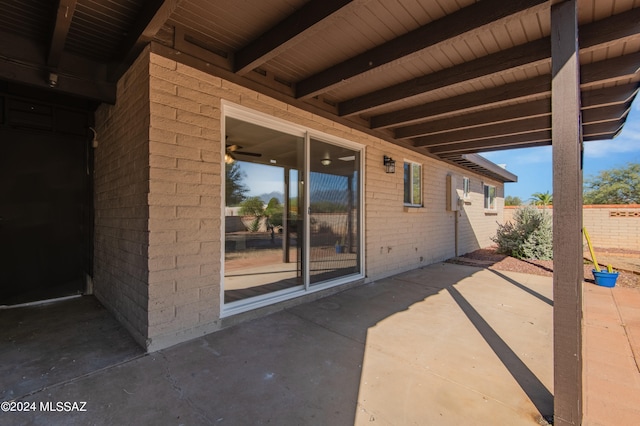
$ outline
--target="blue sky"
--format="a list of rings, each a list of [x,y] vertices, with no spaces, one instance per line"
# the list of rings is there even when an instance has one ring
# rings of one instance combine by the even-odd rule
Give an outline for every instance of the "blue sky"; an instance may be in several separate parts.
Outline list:
[[[497,164],[506,164],[506,169],[518,176],[518,183],[505,183],[505,196],[517,196],[523,201],[530,200],[532,194],[538,192],[553,192],[552,185],[552,150],[550,145],[545,147],[527,148],[481,153],[485,158]],[[583,170],[584,178],[593,177],[603,170],[625,166],[629,163],[640,163],[640,97],[633,104],[625,125],[620,135],[612,140],[594,141],[585,143]]]
[[[280,192],[284,193],[283,168],[265,165],[248,163],[240,161],[241,169],[246,173],[246,177],[244,183],[248,186],[249,190],[246,195],[249,196],[257,196],[273,192]]]

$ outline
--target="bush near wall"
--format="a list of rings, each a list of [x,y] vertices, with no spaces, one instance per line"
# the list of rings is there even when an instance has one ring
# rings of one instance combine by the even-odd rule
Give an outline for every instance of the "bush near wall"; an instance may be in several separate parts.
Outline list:
[[[549,260],[553,259],[553,246],[552,223],[551,215],[545,210],[538,209],[534,206],[524,206],[519,209],[515,210],[513,220],[503,224],[499,224],[496,236],[491,240],[498,245],[498,252],[512,256],[519,259],[530,259]]]
[[[630,204],[626,205],[587,205],[583,206],[583,226],[587,228],[591,239],[595,247],[613,249],[640,250],[640,204]],[[505,206],[503,224],[513,220],[513,216],[518,207],[514,206]],[[541,209],[547,208],[549,214],[553,214],[553,206],[537,207]]]

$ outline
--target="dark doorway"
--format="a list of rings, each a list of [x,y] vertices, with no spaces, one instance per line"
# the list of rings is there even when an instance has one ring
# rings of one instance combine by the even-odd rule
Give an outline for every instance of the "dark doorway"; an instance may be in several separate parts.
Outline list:
[[[90,250],[91,214],[89,151],[87,136],[87,113],[58,112],[53,106],[6,98],[4,124],[0,128],[0,305],[9,305],[66,296],[81,293],[84,288]]]

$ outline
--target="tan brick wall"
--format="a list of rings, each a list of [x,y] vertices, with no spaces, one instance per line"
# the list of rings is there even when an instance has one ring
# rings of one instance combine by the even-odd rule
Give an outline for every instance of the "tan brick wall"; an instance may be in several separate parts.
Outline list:
[[[140,318],[134,326],[127,326],[145,339],[148,350],[155,350],[220,328],[222,182],[221,104],[226,100],[287,121],[365,145],[365,210],[366,274],[369,281],[446,259],[455,255],[455,213],[446,211],[445,200],[446,174],[455,173],[461,190],[463,174],[472,178],[476,198],[460,212],[459,253],[487,245],[487,235],[495,231],[495,216],[484,215],[482,196],[482,178],[437,160],[394,145],[155,54],[145,52],[121,83],[122,89],[116,107],[102,108],[97,118],[105,132],[114,134],[103,140],[121,148],[118,152],[105,152],[101,162],[101,194],[116,179],[121,190],[118,195],[135,189],[135,205],[140,211],[129,210],[129,205],[116,205],[116,214],[121,215],[120,208],[141,221],[135,221],[137,245],[130,247],[117,239],[101,242],[102,274],[118,275],[104,259],[127,250],[136,250],[135,274],[127,272],[121,277],[104,279],[99,292],[110,292],[106,299],[119,301],[129,296],[117,294],[121,288],[135,288],[140,300],[130,309],[118,302],[113,310],[128,321],[130,317]],[[402,160],[422,163],[425,206],[421,208],[404,208]],[[392,175],[385,174],[382,162],[383,155],[389,155],[397,161],[397,172]],[[113,227],[119,233],[126,233],[130,217],[121,218]],[[134,157],[122,157],[133,145],[141,147]],[[125,130],[134,129],[140,140],[131,141]],[[101,240],[107,232],[101,217]],[[502,185],[492,181],[502,195]]]
[[[375,141],[367,145],[366,174],[366,246],[367,276],[374,279],[413,269],[456,256],[456,215],[458,215],[458,255],[489,245],[489,236],[495,233],[496,219],[501,213],[502,200],[498,199],[498,210],[490,215],[484,212],[482,181],[496,186],[501,198],[503,191],[503,185],[445,163],[381,141]],[[423,170],[423,186],[424,208],[403,207],[403,178],[402,167],[404,160],[421,163]],[[458,195],[462,198],[462,176],[470,177],[473,191],[471,202],[457,212],[447,211],[446,200],[447,174],[455,176]],[[388,155],[396,160],[396,173],[392,175],[386,174],[382,166],[382,155]]]
[[[640,205],[635,204],[633,205],[587,205],[583,206],[583,225],[587,230],[594,246],[599,248],[640,250]],[[504,222],[512,220],[516,207],[506,207],[504,211]],[[549,206],[548,210],[550,214],[553,214],[553,208]]]
[[[504,204],[504,185],[499,182],[480,176],[475,175],[471,173],[465,173],[457,178],[457,190],[459,198],[463,198],[462,181],[463,176],[470,178],[470,191],[469,198],[465,200],[459,213],[458,250],[458,256],[493,244],[490,238],[495,236],[498,223],[502,223],[502,216]],[[497,191],[496,206],[496,211],[484,210],[484,184],[495,186]]]
[[[497,215],[486,215],[483,208],[482,177],[434,159],[394,145],[218,78],[152,54],[151,77],[152,121],[152,136],[154,132],[154,104],[161,104],[163,135],[172,143],[174,139],[169,130],[175,129],[174,121],[182,115],[190,120],[188,124],[180,123],[179,128],[186,133],[193,149],[210,150],[215,157],[210,165],[217,179],[214,191],[220,194],[221,146],[219,125],[221,101],[226,100],[287,121],[364,145],[366,150],[365,167],[365,207],[366,274],[369,281],[446,259],[455,256],[455,213],[445,211],[445,193],[446,175],[453,172],[459,176],[458,183],[461,192],[462,175],[471,176],[477,200],[465,207],[460,225],[466,223],[465,232],[459,233],[459,254],[490,244],[489,236],[495,233]],[[403,204],[403,181],[402,164],[404,160],[419,162],[423,165],[424,208],[405,208]],[[218,250],[206,260],[208,270],[213,270],[206,289],[216,294],[216,306],[212,318],[217,317],[220,291],[220,236],[215,233],[215,242],[210,245]],[[390,175],[385,173],[382,163],[382,155],[389,155],[397,161],[397,173]],[[215,207],[204,211],[206,219],[217,221],[222,207],[216,202]],[[502,183],[486,181],[497,186],[500,198],[503,192]],[[195,150],[183,155],[198,155]],[[206,108],[208,114],[203,114],[199,108]],[[152,189],[155,181],[152,174]],[[189,175],[196,180],[198,175]],[[198,122],[204,117],[205,122]]]
[[[95,151],[94,196],[95,209],[94,272],[94,290],[97,297],[118,319],[141,345],[146,347],[148,322],[147,310],[148,302],[148,236],[147,232],[148,210],[147,200],[148,186],[148,141],[149,125],[148,52],[136,61],[119,82],[117,87],[118,99],[116,106],[101,105],[95,113],[96,128],[99,144]]]
[[[221,80],[181,65],[152,53],[150,66],[149,209],[149,327],[150,349],[160,348],[219,328],[221,246],[220,242],[221,218],[221,183],[220,104]]]

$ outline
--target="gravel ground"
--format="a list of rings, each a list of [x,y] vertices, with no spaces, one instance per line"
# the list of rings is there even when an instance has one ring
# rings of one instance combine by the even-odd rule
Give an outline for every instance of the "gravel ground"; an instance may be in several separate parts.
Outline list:
[[[486,267],[490,269],[525,273],[546,276],[553,276],[553,261],[533,260],[521,260],[505,255],[496,253],[495,247],[480,249],[449,261],[455,263],[468,264],[474,266]],[[621,270],[615,285],[623,287],[640,288],[640,275]],[[594,283],[592,272],[593,265],[585,262],[584,271],[585,282]]]

